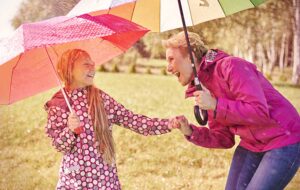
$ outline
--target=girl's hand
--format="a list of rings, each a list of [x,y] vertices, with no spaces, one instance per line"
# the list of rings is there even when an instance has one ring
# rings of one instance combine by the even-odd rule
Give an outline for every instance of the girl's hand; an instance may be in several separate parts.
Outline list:
[[[80,120],[78,116],[77,116],[75,112],[74,112],[70,113],[70,114],[68,118],[68,125],[69,129],[73,132],[75,132],[75,129],[79,127],[80,127]]]
[[[170,118],[169,121],[168,128],[171,130],[177,128],[181,127],[180,126],[180,124],[177,120],[175,116],[174,118]]]

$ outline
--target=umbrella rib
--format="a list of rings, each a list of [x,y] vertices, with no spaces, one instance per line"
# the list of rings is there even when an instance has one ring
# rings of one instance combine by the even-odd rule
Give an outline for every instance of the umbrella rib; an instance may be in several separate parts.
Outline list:
[[[19,58],[15,66],[13,67],[12,72],[10,84],[9,95],[8,105],[9,103],[10,105],[11,99],[11,94],[12,80],[13,78],[12,77],[15,69],[19,63],[23,54],[23,52],[19,57]]]
[[[133,10],[131,16],[131,20],[132,22],[134,12],[135,10],[136,5],[137,1],[135,1]]]
[[[158,31],[161,32],[161,23],[162,17],[161,19],[162,7],[160,2],[159,5],[160,9],[159,7],[160,11],[159,9],[159,27]]]
[[[111,1],[108,11],[108,13],[109,15],[112,7],[113,0]]]
[[[58,58],[59,56],[54,47],[52,46],[50,46],[56,55]]]
[[[248,0],[254,5],[252,6],[256,7],[254,3],[253,4],[252,0]]]
[[[220,1],[221,0],[218,0],[219,4],[222,9],[223,12],[225,16],[227,16],[225,11]]]
[[[191,19],[192,21],[192,26],[194,26],[194,22],[191,11],[189,0],[187,0],[189,10]]]

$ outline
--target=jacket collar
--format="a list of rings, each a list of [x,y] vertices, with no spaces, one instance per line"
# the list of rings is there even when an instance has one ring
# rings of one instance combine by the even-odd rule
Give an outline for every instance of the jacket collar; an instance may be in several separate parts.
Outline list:
[[[64,98],[63,94],[60,89],[59,91],[54,94],[51,99],[52,100],[47,101],[45,105],[44,104],[44,108],[46,111],[52,106],[54,106],[59,107],[66,110],[67,111],[69,111],[69,109]],[[83,94],[87,94],[87,87],[82,87],[84,88],[80,88],[72,90],[67,90],[65,87],[64,89],[67,95],[71,105],[72,105],[72,97],[76,94],[80,93],[81,92]]]
[[[206,80],[206,79],[210,77],[208,72],[219,60],[224,58],[225,57],[229,56],[229,55],[222,51],[217,49],[210,49],[203,57],[200,62],[200,64],[199,68],[197,72],[198,77],[201,82]],[[192,81],[188,86],[188,87],[185,92],[185,98],[187,98],[192,97],[194,92],[196,91],[196,87],[194,83],[194,81]]]

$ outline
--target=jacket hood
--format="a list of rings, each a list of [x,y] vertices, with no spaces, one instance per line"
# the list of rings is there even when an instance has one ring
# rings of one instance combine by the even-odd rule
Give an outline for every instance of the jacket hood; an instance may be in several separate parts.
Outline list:
[[[49,108],[53,106],[62,108],[63,109],[67,111],[69,111],[69,109],[64,98],[63,94],[60,89],[59,91],[54,94],[50,100],[45,103],[44,108],[47,112]],[[70,98],[69,99],[70,101]]]
[[[208,50],[208,51],[202,59],[200,63],[200,68],[197,72],[198,77],[201,82],[201,79],[203,73],[205,72],[202,72],[209,69],[216,64],[216,62],[224,58],[224,57],[228,57],[229,55],[222,51],[217,49],[210,49],[212,50]],[[185,98],[187,98],[192,97],[194,92],[197,90],[195,85],[193,80],[188,86],[185,92]]]

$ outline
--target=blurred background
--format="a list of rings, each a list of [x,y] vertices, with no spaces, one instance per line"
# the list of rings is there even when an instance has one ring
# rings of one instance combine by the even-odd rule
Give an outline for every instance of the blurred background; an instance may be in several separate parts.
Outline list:
[[[298,0],[270,0],[256,8],[243,11],[230,16],[189,27],[189,31],[199,33],[210,48],[218,48],[245,59],[254,63],[257,67],[288,100],[300,111],[300,62],[299,58],[300,46],[299,15],[300,9]],[[216,190],[224,188],[234,148],[226,150],[207,149],[195,146],[190,143],[177,131],[161,136],[144,137],[118,126],[114,126],[113,134],[116,142],[117,154],[117,163],[120,181],[124,190],[186,190]],[[168,118],[177,115],[186,115],[191,122],[196,123],[193,114],[193,100],[184,100],[184,88],[179,85],[176,78],[169,75],[166,71],[165,51],[161,45],[161,41],[180,31],[179,29],[161,33],[149,33],[126,53],[99,67],[95,80],[97,86],[108,93],[130,110],[152,117]],[[58,170],[61,159],[61,154],[55,151],[45,134],[44,129],[46,122],[46,113],[43,109],[43,104],[59,89],[53,89],[46,92],[19,102],[9,106],[0,106],[0,190],[12,190],[54,189],[58,179]],[[79,0],[24,0],[19,4],[18,10],[10,22],[15,29],[22,23],[36,21],[67,14]],[[291,190],[300,190],[300,170],[286,189]],[[236,138],[237,144],[240,139]]]

